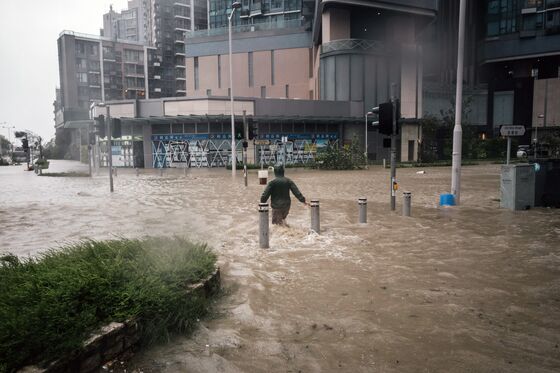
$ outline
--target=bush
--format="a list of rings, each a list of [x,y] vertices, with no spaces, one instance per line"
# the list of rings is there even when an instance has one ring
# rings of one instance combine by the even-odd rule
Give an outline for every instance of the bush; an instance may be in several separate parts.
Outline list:
[[[359,149],[358,143],[354,141],[349,145],[344,145],[341,149],[336,145],[329,145],[326,149],[319,152],[317,158],[316,167],[320,169],[335,170],[349,170],[362,168],[366,164],[365,156],[362,150]]]
[[[197,282],[211,273],[215,269],[216,256],[204,245],[196,245],[180,238],[168,239],[149,238],[140,240],[87,241],[56,251],[49,251],[34,259],[20,259],[12,254],[0,258],[0,367],[0,371],[12,372],[25,365],[49,361],[78,349],[87,338],[99,327],[113,321],[121,322],[131,318],[138,319],[144,344],[167,339],[172,331],[184,332],[190,330],[196,321],[207,309],[206,300],[185,296],[186,285]]]

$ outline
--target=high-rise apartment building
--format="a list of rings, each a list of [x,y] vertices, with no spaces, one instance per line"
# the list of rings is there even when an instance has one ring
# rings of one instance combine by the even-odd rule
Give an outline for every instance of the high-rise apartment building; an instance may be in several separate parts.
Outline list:
[[[158,82],[162,76],[158,64],[161,60],[153,48],[131,41],[113,40],[109,38],[80,34],[69,31],[63,31],[58,40],[60,84],[60,107],[63,115],[58,119],[62,121],[87,119],[89,106],[92,102],[133,99],[141,99],[149,97],[150,92],[155,97],[159,97]]]
[[[186,34],[198,30],[207,29],[208,23],[207,0],[130,0],[127,9],[117,13],[111,7],[109,12],[104,15],[104,26],[101,33],[106,38],[117,40],[127,40],[136,41],[151,47],[148,54],[149,61],[154,60],[156,65],[152,65],[148,68],[155,71],[153,75],[159,77],[147,92],[149,97],[169,97],[186,96],[185,46]]]
[[[151,30],[151,0],[130,0],[128,3],[128,8],[119,12],[114,11],[111,5],[109,12],[103,15],[103,27],[100,31],[102,36],[112,39],[117,40],[117,39],[135,41],[145,44],[151,44],[152,37]]]

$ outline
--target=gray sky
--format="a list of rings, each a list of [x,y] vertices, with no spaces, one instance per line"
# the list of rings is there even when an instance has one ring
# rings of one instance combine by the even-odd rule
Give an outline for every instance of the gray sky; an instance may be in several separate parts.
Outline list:
[[[126,7],[127,0],[0,0],[0,123],[8,122],[4,125],[14,126],[18,129],[28,129],[40,135],[46,140],[54,137],[53,104],[55,97],[55,89],[59,84],[57,39],[60,32],[64,29],[97,35],[102,24],[102,14],[108,11],[110,3],[117,12]],[[7,130],[0,127],[0,134],[7,136]]]

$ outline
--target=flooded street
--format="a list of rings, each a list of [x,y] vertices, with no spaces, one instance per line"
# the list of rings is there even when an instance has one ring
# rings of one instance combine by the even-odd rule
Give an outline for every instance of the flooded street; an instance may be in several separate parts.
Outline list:
[[[115,182],[115,192],[110,196],[106,169],[92,178],[39,177],[23,170],[23,166],[0,167],[0,253],[10,251],[23,256],[79,239],[179,235],[209,243],[218,253],[226,295],[218,302],[216,316],[202,321],[192,338],[180,337],[170,343],[139,352],[130,363],[130,368],[150,372],[558,372],[560,367],[560,211],[540,208],[516,212],[499,209],[499,164],[463,167],[461,208],[438,208],[439,194],[450,191],[450,167],[427,168],[425,174],[417,174],[418,169],[397,169],[399,185],[396,214],[389,210],[389,170],[377,166],[365,171],[319,171],[286,169],[286,175],[294,180],[307,199],[318,198],[321,204],[321,235],[309,233],[309,209],[292,198],[292,210],[287,220],[291,227],[271,227],[270,250],[258,249],[258,200],[262,192],[255,171],[250,173],[249,186],[245,189],[241,171],[233,183],[230,172],[220,169],[168,170],[161,176],[157,170],[141,170],[139,177],[133,170],[119,170]],[[70,161],[52,161],[50,172],[66,170],[87,171],[87,167]],[[412,191],[412,218],[400,217],[403,190]],[[359,226],[357,198],[368,197],[368,224]]]

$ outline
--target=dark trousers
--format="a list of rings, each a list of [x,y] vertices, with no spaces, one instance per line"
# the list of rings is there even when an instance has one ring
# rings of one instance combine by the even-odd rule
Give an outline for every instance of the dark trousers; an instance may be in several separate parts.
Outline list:
[[[272,209],[272,224],[281,225],[285,224],[285,220],[289,213],[290,207],[288,206],[289,207],[278,209]]]

